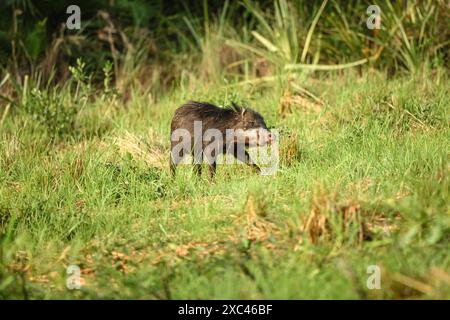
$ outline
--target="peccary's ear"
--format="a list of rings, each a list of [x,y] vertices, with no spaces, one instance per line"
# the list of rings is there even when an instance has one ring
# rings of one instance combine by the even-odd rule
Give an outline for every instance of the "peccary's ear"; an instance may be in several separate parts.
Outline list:
[[[241,115],[243,117],[246,111],[246,109],[244,108],[242,108]]]

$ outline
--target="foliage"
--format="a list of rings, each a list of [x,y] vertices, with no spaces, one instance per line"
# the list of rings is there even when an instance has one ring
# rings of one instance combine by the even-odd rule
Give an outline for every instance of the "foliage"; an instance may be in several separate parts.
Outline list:
[[[0,1],[0,299],[123,298],[178,299],[206,298],[229,299],[313,299],[322,298],[380,299],[450,298],[449,160],[449,142],[448,33],[445,1],[381,1],[382,29],[373,31],[365,28],[367,1],[217,1],[111,1],[82,1],[82,30],[68,31],[63,25],[69,1]],[[169,126],[174,110],[189,99],[209,101],[225,107],[235,101],[261,113],[269,126],[279,131],[280,167],[274,176],[259,176],[243,165],[220,165],[214,183],[195,176],[190,166],[181,167],[174,179],[168,171]],[[68,265],[80,266],[82,290],[69,290],[66,286]],[[367,266],[376,265],[382,269],[381,290],[367,289]]]

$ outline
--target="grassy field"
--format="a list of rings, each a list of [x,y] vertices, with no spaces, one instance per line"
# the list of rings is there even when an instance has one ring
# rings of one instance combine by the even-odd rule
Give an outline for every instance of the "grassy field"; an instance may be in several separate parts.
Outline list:
[[[69,29],[67,9],[73,1],[0,1],[0,299],[134,298],[139,299],[228,298],[253,299],[450,299],[450,181],[449,62],[448,0],[376,1],[377,14],[370,10],[368,1],[308,1],[304,0],[182,1],[100,0],[80,1],[80,29]],[[215,181],[197,177],[190,166],[182,166],[174,179],[169,173],[170,120],[176,108],[189,100],[208,101],[224,107],[234,101],[257,110],[279,134],[279,167],[275,175],[258,175],[244,165],[219,165]],[[380,270],[380,289],[368,289],[374,283],[373,270]],[[369,22],[379,22],[375,30]]]
[[[3,232],[0,242],[0,298],[137,298],[160,299],[222,298],[257,299],[309,299],[450,298],[449,146],[449,92],[446,72],[439,70],[388,78],[381,72],[373,71],[361,76],[351,70],[307,79],[302,84],[320,98],[315,102],[304,98],[291,88],[291,82],[284,79],[259,86],[241,85],[196,86],[193,90],[178,88],[159,97],[131,94],[126,107],[110,92],[91,100],[83,100],[83,83],[78,82],[77,95],[71,96],[64,89],[54,96],[40,96],[40,92],[24,91],[26,108],[12,117],[5,117],[0,127],[0,223]],[[168,167],[169,123],[175,108],[188,99],[205,100],[223,104],[232,99],[243,101],[264,115],[267,124],[280,130],[280,168],[274,176],[258,176],[244,165],[218,166],[216,181],[196,177],[189,166],[182,167],[175,179],[170,178]],[[68,265],[78,265],[81,269],[82,288],[78,290],[66,289]],[[369,290],[366,285],[370,264],[381,268],[381,289]],[[52,105],[59,102],[77,108],[52,116]],[[32,111],[41,104],[49,107],[43,120]]]

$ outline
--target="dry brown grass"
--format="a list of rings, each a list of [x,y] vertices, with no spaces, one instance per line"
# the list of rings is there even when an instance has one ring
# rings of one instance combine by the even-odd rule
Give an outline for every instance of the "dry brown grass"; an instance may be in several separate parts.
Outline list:
[[[256,202],[253,196],[249,195],[247,199],[244,210],[242,215],[237,218],[234,223],[235,231],[231,238],[234,239],[238,236],[242,236],[239,230],[244,230],[244,234],[243,234],[248,241],[257,242],[266,242],[271,237],[273,237],[281,231],[274,223],[267,219],[266,204],[260,201]],[[271,247],[270,243],[265,243],[267,244]]]
[[[317,97],[312,93],[296,84],[292,81],[295,79],[290,78],[287,83],[286,87],[283,94],[280,99],[278,110],[279,115],[283,118],[290,114],[295,109],[300,110],[304,112],[311,113],[317,113],[321,112],[323,107],[324,103],[321,98]]]
[[[298,137],[297,133],[293,132],[287,135],[280,140],[280,146],[279,150],[280,154],[280,161],[282,165],[288,167],[295,163],[299,161],[301,157],[301,152],[298,141]]]
[[[169,150],[165,143],[163,138],[154,131],[149,130],[146,137],[141,137],[135,134],[125,131],[123,135],[114,139],[113,143],[117,148],[119,153],[123,156],[128,154],[132,156],[134,160],[139,162],[146,166],[159,168],[163,168],[167,167]]]
[[[422,276],[405,272],[397,272],[393,273],[383,272],[383,289],[387,290],[392,293],[394,299],[410,299],[427,297],[433,299],[445,299],[450,291],[450,276],[449,272],[439,267],[431,266]]]
[[[340,203],[335,194],[328,194],[320,192],[314,196],[310,213],[302,218],[301,232],[307,235],[308,239],[314,244],[322,240],[335,241],[338,234],[345,240],[349,240],[353,233],[356,237],[357,243],[361,244],[363,241],[372,239],[372,233],[368,227],[368,215],[364,212],[360,203],[350,200]],[[373,225],[376,222],[371,221]]]

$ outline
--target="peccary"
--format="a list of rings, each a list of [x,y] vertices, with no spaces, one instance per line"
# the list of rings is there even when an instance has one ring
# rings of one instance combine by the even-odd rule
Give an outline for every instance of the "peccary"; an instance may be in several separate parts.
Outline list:
[[[239,160],[253,167],[258,173],[261,169],[251,160],[246,148],[266,145],[274,142],[275,137],[268,129],[262,116],[252,109],[241,107],[233,103],[231,107],[220,108],[212,104],[200,102],[190,101],[175,111],[171,124],[171,149],[170,166],[172,175],[175,174],[177,164],[181,161],[185,154],[191,153],[194,158],[194,168],[198,175],[201,175],[201,165],[205,159],[209,167],[209,174],[210,180],[215,176],[217,157],[220,153],[225,154],[231,154]]]

